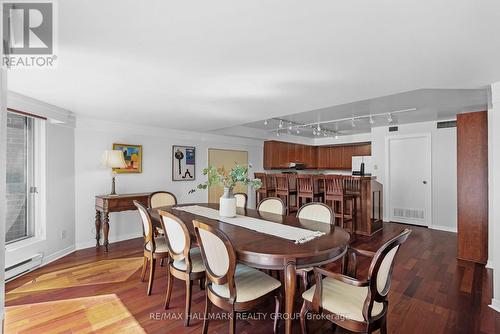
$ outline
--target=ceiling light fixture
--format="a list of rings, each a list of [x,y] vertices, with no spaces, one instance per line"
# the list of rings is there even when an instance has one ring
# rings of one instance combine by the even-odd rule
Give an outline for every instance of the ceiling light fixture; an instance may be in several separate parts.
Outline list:
[[[264,125],[267,126],[268,124],[268,120],[266,120],[268,119],[264,120]]]
[[[317,127],[317,131],[320,132],[321,130],[320,124],[318,123]]]
[[[277,138],[278,137],[280,136],[280,132],[278,130],[276,133]]]
[[[352,127],[356,127],[355,120],[354,116],[351,121],[351,123]]]
[[[316,136],[316,131],[313,127],[313,132],[312,130],[314,136],[315,134]]]
[[[279,123],[279,128],[281,129],[283,126],[283,120],[280,120]]]
[[[392,115],[391,113],[387,113],[387,119],[388,123],[392,123],[393,121]]]
[[[297,127],[296,133],[299,134],[300,134],[300,131]]]
[[[336,133],[334,139],[338,139],[338,135]]]
[[[372,126],[375,122],[372,115],[371,114],[369,118],[369,122]]]

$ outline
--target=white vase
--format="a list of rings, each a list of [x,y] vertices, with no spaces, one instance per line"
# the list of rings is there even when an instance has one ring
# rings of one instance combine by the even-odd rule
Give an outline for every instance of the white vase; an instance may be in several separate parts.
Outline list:
[[[229,188],[225,187],[223,196],[220,199],[219,215],[222,217],[235,217],[236,215],[236,199],[233,194],[232,188]]]

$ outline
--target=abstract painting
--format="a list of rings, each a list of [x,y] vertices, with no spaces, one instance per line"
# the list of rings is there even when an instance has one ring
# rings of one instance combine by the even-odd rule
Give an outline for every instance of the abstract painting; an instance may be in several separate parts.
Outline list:
[[[195,158],[195,147],[182,146],[178,146],[174,145],[172,151],[172,180],[175,181],[195,180],[195,169],[196,165]]]
[[[140,145],[119,144],[113,143],[113,150],[122,150],[127,167],[125,168],[118,168],[114,170],[118,173],[142,173],[142,146]]]

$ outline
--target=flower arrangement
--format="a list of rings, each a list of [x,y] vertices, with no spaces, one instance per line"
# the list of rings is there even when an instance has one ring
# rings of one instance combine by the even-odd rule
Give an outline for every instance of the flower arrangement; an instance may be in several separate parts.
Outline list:
[[[224,195],[228,196],[232,196],[232,191],[238,182],[244,185],[249,185],[255,189],[259,189],[262,185],[261,179],[250,179],[248,176],[248,168],[235,163],[235,167],[234,167],[228,172],[223,168],[217,169],[215,166],[211,165],[203,169],[203,175],[207,175],[208,177],[207,181],[198,185],[195,189],[191,189],[188,193],[192,193],[196,191],[196,189],[206,189],[211,186],[216,185],[223,185],[226,191]]]

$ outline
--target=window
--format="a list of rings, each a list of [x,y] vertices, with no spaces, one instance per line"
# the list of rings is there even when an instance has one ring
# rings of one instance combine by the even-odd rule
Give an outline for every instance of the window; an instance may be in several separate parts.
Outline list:
[[[15,113],[7,112],[7,151],[6,174],[6,234],[5,236],[7,244],[22,240],[34,236],[35,208],[36,194],[37,190],[35,181],[35,124],[38,120],[31,117]]]

